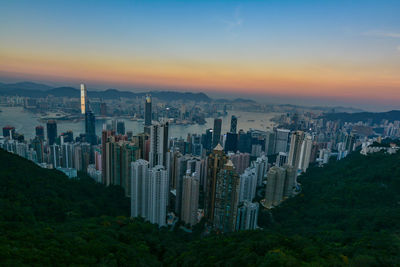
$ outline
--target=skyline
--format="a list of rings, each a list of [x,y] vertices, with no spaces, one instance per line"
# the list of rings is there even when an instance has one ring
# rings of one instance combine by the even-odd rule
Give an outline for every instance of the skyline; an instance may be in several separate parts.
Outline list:
[[[0,19],[0,34],[4,37],[0,45],[0,82],[7,80],[28,80],[71,85],[84,82],[98,89],[114,88],[128,90],[156,89],[161,90],[202,91],[212,96],[235,95],[266,101],[320,105],[332,103],[363,108],[369,110],[385,110],[399,107],[400,89],[400,3],[393,1],[326,1],[322,4],[315,1],[305,1],[300,4],[293,1],[244,2],[186,3],[175,1],[146,3],[118,1],[111,4],[101,1],[80,3],[76,1],[54,3],[43,1],[20,1],[3,3],[4,14]]]

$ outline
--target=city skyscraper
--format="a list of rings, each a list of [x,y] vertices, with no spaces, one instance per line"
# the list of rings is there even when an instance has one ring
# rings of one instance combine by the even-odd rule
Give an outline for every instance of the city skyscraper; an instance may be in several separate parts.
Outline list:
[[[152,223],[156,223],[160,226],[164,226],[166,223],[166,218],[168,199],[168,174],[164,167],[160,165],[158,165],[153,168],[149,170],[149,183],[148,206],[148,215],[146,218]]]
[[[87,105],[87,92],[85,84],[82,83],[80,86],[81,98],[81,114],[85,114],[86,113]]]
[[[86,141],[91,144],[94,145],[98,144],[97,143],[97,137],[95,131],[95,116],[91,110],[89,109],[88,109],[85,114],[85,127]]]
[[[10,137],[10,139],[12,139],[15,133],[15,127],[11,126],[6,126],[2,128],[3,132],[3,136],[6,137]]]
[[[168,149],[168,121],[167,123],[161,124],[155,124],[150,126],[150,148],[149,157],[150,167],[153,167],[157,165],[161,165],[165,166],[166,162],[166,156],[165,156]]]
[[[311,156],[313,145],[313,141],[311,135],[307,134],[305,138],[302,145],[301,155],[300,159],[299,168],[302,172],[306,172],[306,171],[309,166],[310,160],[311,160]]]
[[[35,127],[35,132],[36,136],[42,140],[44,140],[45,136],[44,135],[44,127],[40,125]]]
[[[46,125],[47,127],[47,135],[48,143],[49,145],[53,145],[55,142],[57,138],[57,124],[55,120],[49,120]]]
[[[304,132],[302,131],[297,131],[293,133],[292,134],[291,139],[289,152],[288,163],[289,165],[293,166],[296,172],[299,168],[301,156],[301,149],[303,144],[304,136]]]
[[[255,168],[247,168],[244,173],[240,175],[240,183],[239,198],[239,202],[241,202],[245,200],[247,200],[251,202],[255,196],[257,184],[257,178]]]
[[[140,159],[131,163],[131,217],[141,217],[146,218],[148,215],[148,200],[147,200],[149,192],[149,163],[142,159]]]
[[[240,180],[239,176],[235,170],[232,161],[228,160],[221,170],[218,172],[216,184],[215,202],[213,224],[215,228],[223,232],[231,232],[236,230],[237,209],[239,201],[239,196]]]
[[[147,94],[145,98],[145,115],[144,113],[145,121],[145,125],[144,132],[150,134],[150,127],[152,124],[152,104],[151,95]]]
[[[281,202],[283,198],[284,189],[285,183],[285,171],[283,168],[274,166],[269,169],[267,176],[267,181],[265,197],[265,203],[266,207],[270,207],[279,205]]]
[[[238,138],[238,137],[237,133],[228,132],[226,135],[225,148],[225,152],[237,152]]]
[[[125,125],[124,121],[117,121],[117,125],[116,128],[117,134],[125,135]]]
[[[228,160],[227,156],[224,152],[222,147],[219,143],[210,154],[207,159],[207,174],[206,185],[205,210],[205,215],[209,222],[213,222],[214,218],[215,198],[216,191],[217,175],[223,167]]]
[[[240,203],[239,203],[237,215],[236,229],[237,231],[242,230],[254,230],[257,228],[257,224],[259,205],[258,203],[253,203],[249,201],[246,200]]]
[[[213,147],[217,146],[218,143],[220,143],[221,136],[222,120],[222,119],[215,118],[214,120],[213,137],[213,142],[212,140]]]
[[[183,178],[182,206],[181,211],[181,218],[184,222],[194,226],[198,222],[197,217],[198,206],[199,196],[199,180],[197,176],[196,178],[195,172],[192,176],[189,169],[187,173]]]
[[[230,132],[231,133],[236,133],[237,131],[237,117],[233,115],[232,115],[231,119]]]
[[[275,146],[274,153],[285,152],[287,152],[288,141],[290,132],[290,130],[284,129],[279,129],[275,128],[274,130],[274,134],[275,140],[274,142]]]

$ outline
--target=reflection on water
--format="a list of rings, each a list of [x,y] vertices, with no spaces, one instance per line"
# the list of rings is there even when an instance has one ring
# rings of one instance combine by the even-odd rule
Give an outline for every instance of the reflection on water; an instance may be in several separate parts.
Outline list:
[[[35,134],[35,127],[41,125],[45,127],[45,123],[39,122],[37,115],[24,110],[22,107],[1,107],[2,112],[0,112],[0,126],[1,128],[7,125],[15,126],[17,132],[25,135],[25,139],[33,138]],[[246,131],[251,128],[255,129],[264,130],[268,127],[272,128],[273,124],[270,120],[277,114],[275,113],[257,113],[238,111],[229,111],[227,116],[222,117],[222,133],[226,133],[230,128],[230,119],[233,114],[238,117],[238,125],[237,130],[242,129]],[[188,133],[197,133],[199,134],[204,133],[206,129],[213,128],[213,118],[207,118],[205,125],[170,125],[170,137],[186,137]],[[75,136],[77,136],[85,131],[84,120],[76,122],[68,121],[58,121],[57,126],[59,134],[68,130],[72,130]],[[125,123],[126,131],[132,131],[134,135],[143,131],[143,122],[131,121],[126,119],[122,119]],[[100,137],[103,123],[106,123],[106,120],[96,120],[96,133]]]

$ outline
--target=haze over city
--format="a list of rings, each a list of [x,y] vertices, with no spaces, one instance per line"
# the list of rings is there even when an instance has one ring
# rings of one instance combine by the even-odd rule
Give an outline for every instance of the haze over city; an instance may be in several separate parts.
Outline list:
[[[84,81],[93,88],[100,89],[113,88],[138,91],[153,90],[203,91],[217,97],[229,95],[242,96],[268,102],[356,106],[368,110],[386,110],[399,107],[400,93],[400,3],[396,1],[225,1],[216,2],[148,1],[71,1],[65,2],[33,1],[7,1],[2,3],[0,57],[0,77],[3,82],[30,81],[46,82],[53,85],[73,85]]]

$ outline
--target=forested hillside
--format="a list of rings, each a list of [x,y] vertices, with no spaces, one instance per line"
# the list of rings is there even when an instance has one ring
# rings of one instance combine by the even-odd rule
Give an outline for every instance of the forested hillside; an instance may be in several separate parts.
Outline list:
[[[340,162],[334,162],[323,168],[313,168],[305,175],[298,178],[304,189],[297,197],[288,200],[270,213],[264,212],[259,218],[264,230],[250,231],[221,235],[214,234],[204,235],[199,226],[192,234],[176,229],[159,228],[140,219],[129,219],[129,202],[118,187],[104,187],[81,175],[80,180],[70,180],[60,172],[42,169],[27,160],[0,150],[0,264],[6,266],[35,265],[39,266],[58,265],[155,266],[159,265],[188,266],[212,265],[229,266],[239,265],[266,266],[357,266],[398,265],[400,261],[399,225],[400,221],[400,155],[377,154],[366,158],[356,154]]]

